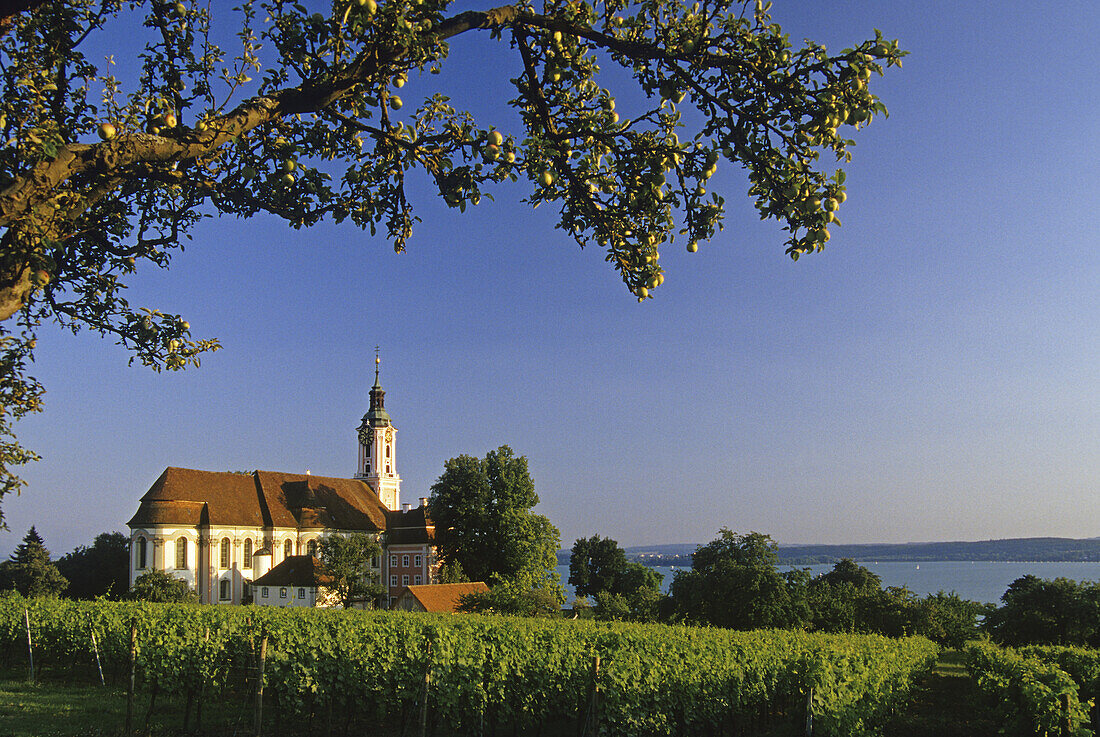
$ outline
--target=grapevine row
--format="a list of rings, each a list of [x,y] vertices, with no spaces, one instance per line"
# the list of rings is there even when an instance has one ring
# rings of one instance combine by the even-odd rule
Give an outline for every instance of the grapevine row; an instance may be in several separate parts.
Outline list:
[[[1078,683],[1050,657],[998,646],[987,642],[969,643],[964,651],[968,668],[978,687],[998,701],[998,711],[1005,723],[1005,730],[1011,733],[1045,735],[1072,735],[1084,737],[1093,733],[1085,726],[1089,721],[1089,701],[1080,699]]]
[[[104,670],[117,678],[128,672],[130,627],[137,626],[136,673],[145,689],[186,696],[228,694],[245,687],[242,676],[255,661],[260,637],[268,637],[264,693],[284,719],[335,709],[375,723],[396,724],[407,718],[422,696],[426,673],[431,675],[430,708],[456,734],[478,733],[488,724],[508,725],[522,731],[540,724],[577,718],[590,702],[596,682],[592,666],[596,655],[602,660],[598,680],[602,725],[621,735],[709,734],[743,730],[768,722],[803,720],[808,699],[812,699],[815,735],[864,733],[903,699],[914,677],[931,666],[939,648],[922,637],[898,640],[870,635],[826,635],[784,631],[740,632],[667,626],[454,615],[444,616],[375,612],[9,599],[0,601],[0,647],[9,664],[26,655],[25,606],[28,610],[36,661],[51,665],[94,662],[91,633],[95,633]]]

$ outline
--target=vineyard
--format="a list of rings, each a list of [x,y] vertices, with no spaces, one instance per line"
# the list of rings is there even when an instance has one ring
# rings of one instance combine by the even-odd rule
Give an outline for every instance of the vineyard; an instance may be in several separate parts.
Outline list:
[[[1017,649],[999,647],[988,643],[970,643],[964,651],[968,669],[979,687],[995,701],[1006,731],[1011,733],[1045,735],[1085,736],[1094,734],[1086,725],[1095,724],[1095,701],[1100,692],[1100,651],[1066,647],[1033,646]]]
[[[133,677],[137,712],[154,712],[158,696],[186,701],[183,726],[211,699],[241,702],[262,711],[264,733],[297,732],[315,720],[347,729],[361,724],[391,734],[478,734],[730,735],[770,733],[844,735],[870,732],[905,701],[913,680],[931,668],[939,648],[921,637],[897,640],[867,635],[821,635],[782,631],[740,632],[667,626],[491,617],[414,615],[403,613],[0,599],[0,654],[9,673],[34,659],[39,679],[89,681],[128,684]]]

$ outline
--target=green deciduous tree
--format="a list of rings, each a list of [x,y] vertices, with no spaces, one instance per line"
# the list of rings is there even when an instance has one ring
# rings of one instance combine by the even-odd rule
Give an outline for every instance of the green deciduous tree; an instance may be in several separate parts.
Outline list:
[[[922,635],[947,647],[959,649],[969,640],[976,639],[979,635],[979,623],[992,612],[994,606],[960,598],[955,592],[946,593],[942,591],[921,598],[917,605],[917,615],[913,632]]]
[[[869,590],[881,590],[881,578],[865,567],[848,558],[844,558],[835,564],[832,570],[817,577],[813,582],[814,586],[828,586],[849,585],[858,591]]]
[[[755,532],[737,534],[723,527],[718,538],[695,551],[691,571],[678,572],[671,585],[668,610],[672,618],[681,621],[745,630],[772,627],[798,627],[807,620],[809,615],[804,596],[805,575],[798,572],[787,577],[776,569],[777,545],[768,535]]]
[[[626,560],[625,552],[614,539],[595,537],[576,539],[571,552],[569,582],[579,597],[594,596],[597,606],[596,615],[601,618],[621,620],[628,619],[647,621],[654,619],[660,594],[661,576],[647,566]]]
[[[189,587],[186,581],[162,571],[152,570],[137,577],[126,597],[131,600],[164,603],[198,603],[198,597],[195,591]]]
[[[596,245],[639,301],[664,281],[659,248],[679,236],[691,251],[722,228],[725,202],[708,184],[720,165],[744,167],[759,215],[782,223],[791,257],[823,248],[845,196],[844,174],[826,159],[849,160],[852,132],[887,111],[867,84],[905,54],[880,34],[832,54],[817,42],[794,47],[762,2],[665,0],[519,3],[482,11],[454,12],[448,0],[316,1],[309,6],[275,0],[195,5],[148,0],[27,0],[0,8],[0,299],[0,493],[20,487],[12,468],[35,457],[16,442],[12,422],[41,406],[42,387],[24,372],[44,321],[112,336],[141,362],[157,370],[183,368],[219,344],[194,337],[183,317],[129,304],[124,285],[136,268],[165,267],[202,216],[272,214],[298,229],[327,219],[385,233],[397,251],[405,249],[416,220],[405,183],[414,176],[426,179],[448,205],[464,210],[503,181],[524,179],[530,205],[550,204],[558,208],[558,225],[582,246]],[[446,64],[449,46],[475,35],[488,36],[514,53],[512,118],[482,122],[451,104],[446,89],[422,75]],[[95,57],[122,37],[131,45],[106,62]],[[397,92],[407,80],[417,99],[405,108]],[[236,48],[220,48],[217,40],[235,38]]]
[[[494,585],[488,593],[474,593],[463,596],[456,610],[465,612],[534,617],[557,617],[561,615],[561,609],[564,599],[559,591],[551,587],[532,587],[525,582],[513,581],[502,581]]]
[[[362,533],[355,533],[347,535],[328,535],[320,539],[319,556],[324,574],[332,578],[331,585],[345,609],[357,602],[368,602],[373,605],[385,592],[379,581],[379,573],[370,567],[371,559],[381,555],[381,547],[373,537]]]
[[[547,518],[530,511],[539,501],[524,456],[518,456],[506,445],[480,459],[465,455],[447,460],[443,473],[431,489],[429,512],[436,525],[436,541],[444,566],[459,565],[466,578],[495,586],[502,581],[524,590],[538,589],[551,591],[562,603],[564,594],[554,569],[561,535]]]
[[[79,546],[71,552],[61,557],[56,564],[59,571],[70,583],[65,592],[66,597],[81,599],[91,599],[102,597],[117,599],[124,596],[128,587],[129,561],[129,541],[126,535],[118,532],[105,532],[96,536],[92,546]]]
[[[996,641],[1010,645],[1043,644],[1100,647],[1100,582],[1078,582],[1062,577],[1049,580],[1027,575],[1013,581],[1001,598],[1002,604],[985,618],[984,625]]]
[[[14,589],[24,596],[30,598],[59,595],[69,583],[51,560],[43,539],[33,525],[7,561],[0,564],[0,590]]]

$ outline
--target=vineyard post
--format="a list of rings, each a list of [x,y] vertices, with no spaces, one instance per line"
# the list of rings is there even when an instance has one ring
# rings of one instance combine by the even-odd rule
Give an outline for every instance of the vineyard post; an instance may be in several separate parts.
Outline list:
[[[593,678],[592,696],[590,709],[591,715],[592,735],[599,735],[600,729],[600,668],[601,660],[599,654],[593,656],[593,664],[592,668]]]
[[[137,620],[135,618],[131,620],[131,625],[129,643],[129,667],[130,671],[126,710],[125,725],[124,733],[128,735],[132,733],[132,724],[133,704],[135,688],[136,672],[137,628]]]
[[[1059,694],[1060,717],[1060,733],[1061,737],[1068,737],[1072,734],[1070,704],[1070,693],[1067,691]]]
[[[811,685],[807,690],[805,728],[805,733],[806,737],[812,737],[813,719],[813,688]]]
[[[424,679],[420,709],[420,737],[426,737],[427,732],[428,710],[428,696],[431,684],[431,642],[429,639],[427,646],[428,661]]]
[[[105,681],[102,669],[101,662],[98,650],[97,640],[94,628],[91,631],[91,637],[97,668],[101,682],[101,686],[105,686]]]
[[[32,684],[35,679],[33,655],[32,639],[29,618],[29,612],[27,608],[24,609],[27,641],[29,661],[29,679]]]
[[[255,737],[261,737],[262,725],[263,695],[264,674],[268,636],[265,632],[262,636],[258,655],[257,676],[255,699],[255,727],[254,731]]]

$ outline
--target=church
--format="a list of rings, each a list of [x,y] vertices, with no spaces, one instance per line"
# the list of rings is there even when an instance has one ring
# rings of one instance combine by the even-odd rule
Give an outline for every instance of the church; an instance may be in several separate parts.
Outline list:
[[[354,478],[336,478],[262,471],[247,473],[205,471],[168,467],[141,498],[139,508],[129,522],[131,546],[130,584],[146,571],[162,571],[185,580],[206,604],[239,604],[249,596],[248,584],[279,569],[299,568],[299,556],[316,556],[318,539],[325,535],[359,533],[371,534],[382,546],[382,555],[371,561],[372,571],[386,588],[391,607],[405,587],[438,583],[434,528],[427,509],[427,497],[421,497],[417,506],[400,502],[400,477],[396,471],[396,429],[385,409],[376,356],[376,374],[368,409],[358,429],[358,463]],[[292,583],[290,593],[303,590]]]

